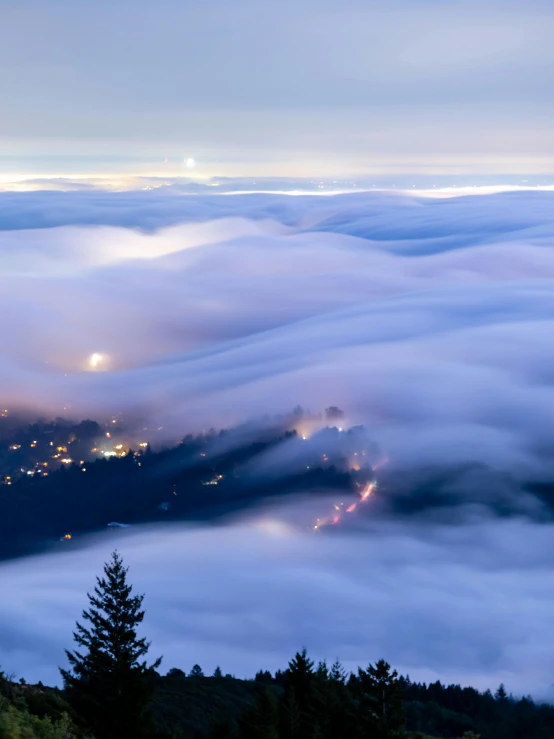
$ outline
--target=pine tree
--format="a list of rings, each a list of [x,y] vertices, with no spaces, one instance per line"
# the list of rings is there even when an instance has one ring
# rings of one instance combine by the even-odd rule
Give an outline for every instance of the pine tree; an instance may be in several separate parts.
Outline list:
[[[195,664],[192,668],[189,674],[189,677],[194,678],[204,677],[204,674],[202,668],[197,664]]]
[[[314,684],[314,662],[308,658],[306,648],[299,652],[297,652],[295,656],[289,663],[288,668],[285,673],[286,681],[286,685],[294,689],[295,696],[302,710],[309,701],[311,696]]]
[[[278,739],[278,730],[279,718],[277,702],[273,690],[265,685],[261,685],[254,700],[239,719],[240,739]],[[294,725],[295,719],[293,715],[292,720]]]
[[[288,687],[279,705],[279,736],[283,739],[305,739],[306,735],[303,730],[304,718],[294,692],[294,688]]]
[[[357,690],[361,712],[362,729],[376,739],[388,739],[400,736],[405,724],[405,712],[402,704],[401,687],[396,670],[392,671],[390,665],[384,660],[380,660],[374,665],[369,665],[366,670],[358,669],[357,684]]]
[[[494,696],[496,700],[501,702],[505,702],[508,700],[508,696],[503,683],[501,683],[496,692]]]
[[[329,680],[329,669],[327,665],[326,661],[319,661],[318,665],[315,673],[318,678],[324,681]]]
[[[343,683],[341,684],[346,684],[347,674],[339,660],[337,658],[333,664],[330,671],[329,676],[332,681]]]
[[[78,622],[73,636],[75,642],[82,651],[66,651],[70,670],[60,669],[67,696],[77,712],[85,721],[97,739],[133,739],[150,734],[148,706],[151,695],[151,673],[160,665],[161,657],[149,668],[144,660],[150,645],[145,639],[137,637],[137,628],[144,618],[142,607],[144,595],[132,595],[132,586],[127,583],[127,569],[118,553],[113,551],[111,559],[104,567],[104,577],[98,577],[93,595],[87,594],[91,605],[81,616],[91,625],[87,628]]]
[[[265,670],[261,670],[256,673],[255,677],[255,681],[271,685],[275,682],[273,677],[270,671]]]
[[[219,666],[216,666],[213,675],[214,678],[222,678],[223,676],[221,669]]]
[[[325,663],[320,663],[316,672],[317,683],[316,704],[316,712],[317,730],[321,739],[351,739],[356,733],[355,711],[350,692],[345,684],[346,674],[339,662],[337,660],[329,671]]]
[[[285,723],[288,723],[287,736],[308,739],[313,736],[317,723],[318,695],[318,680],[314,671],[314,662],[306,656],[308,652],[304,649],[297,653],[290,662],[284,675],[285,681],[285,700],[283,704],[286,709],[287,718]],[[294,722],[289,721],[294,715]]]

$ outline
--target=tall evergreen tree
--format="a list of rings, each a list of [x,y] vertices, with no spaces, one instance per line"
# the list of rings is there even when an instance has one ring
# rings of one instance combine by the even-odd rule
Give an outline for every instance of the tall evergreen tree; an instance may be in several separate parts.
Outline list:
[[[308,739],[313,736],[317,725],[318,693],[318,680],[314,671],[314,662],[307,656],[307,652],[305,648],[301,652],[297,652],[293,659],[289,663],[288,668],[284,674],[285,698],[281,706],[287,717],[285,722],[288,726],[286,737],[297,737]],[[291,716],[295,717],[294,722],[289,721]]]
[[[405,724],[405,713],[402,703],[401,685],[396,670],[392,671],[390,665],[384,660],[380,660],[374,665],[369,665],[365,671],[359,668],[356,684],[359,702],[362,730],[374,739],[390,739],[401,735]]]
[[[314,662],[308,658],[306,648],[297,653],[289,663],[288,668],[285,673],[286,685],[294,690],[295,696],[301,708],[305,706],[309,703],[313,691],[314,683]]]
[[[336,675],[342,676],[337,666],[333,666],[330,672],[325,663],[319,663],[315,676],[317,689],[314,695],[315,701],[315,725],[314,739],[318,736],[322,739],[352,739],[356,736],[355,713],[350,693],[342,679],[336,679]]]
[[[148,707],[151,695],[151,682],[149,673],[159,666],[161,657],[149,668],[144,660],[150,645],[145,639],[137,637],[137,629],[144,617],[142,606],[144,595],[132,595],[132,587],[127,581],[127,569],[118,553],[113,551],[111,559],[104,567],[104,577],[98,577],[93,595],[87,593],[91,607],[81,615],[90,627],[77,623],[73,638],[80,651],[66,651],[70,669],[61,671],[67,696],[77,712],[85,721],[97,739],[133,739],[152,734],[149,722]]]
[[[508,700],[508,696],[503,683],[501,683],[494,695],[494,696],[496,700],[501,702],[505,702]]]
[[[331,668],[329,675],[330,679],[336,682],[339,682],[345,685],[348,675],[346,671],[338,659],[336,659]]]

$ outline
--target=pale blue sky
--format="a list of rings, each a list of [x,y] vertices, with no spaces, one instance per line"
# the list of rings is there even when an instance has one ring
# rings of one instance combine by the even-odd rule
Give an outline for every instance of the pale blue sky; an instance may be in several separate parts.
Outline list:
[[[550,89],[554,78],[554,4],[546,0],[283,0],[97,0],[93,3],[71,0],[0,0],[0,173],[122,172],[180,174],[184,157],[195,157],[197,175],[339,175],[402,171],[530,173],[554,172],[554,106]]]

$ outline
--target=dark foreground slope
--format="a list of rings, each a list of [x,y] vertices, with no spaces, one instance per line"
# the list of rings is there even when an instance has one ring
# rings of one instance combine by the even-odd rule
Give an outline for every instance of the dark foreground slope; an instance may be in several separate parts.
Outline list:
[[[535,703],[530,698],[512,699],[501,689],[494,695],[456,685],[444,686],[439,682],[427,685],[400,678],[407,721],[406,731],[401,734],[405,739],[431,737],[450,739],[480,735],[482,739],[550,739],[554,734],[554,707]],[[153,710],[159,739],[174,737],[182,739],[241,739],[245,731],[243,718],[266,690],[278,701],[284,694],[284,672],[272,677],[268,672],[260,672],[254,680],[239,680],[229,675],[220,677],[188,676],[173,668],[167,676],[153,675],[155,687]],[[15,684],[3,678],[0,682],[0,738],[9,739],[24,737],[46,739],[65,739],[74,734],[80,735],[79,720],[60,691],[40,685]],[[344,700],[349,701],[349,691],[354,692],[354,686],[347,681]],[[305,739],[300,734],[295,739]]]

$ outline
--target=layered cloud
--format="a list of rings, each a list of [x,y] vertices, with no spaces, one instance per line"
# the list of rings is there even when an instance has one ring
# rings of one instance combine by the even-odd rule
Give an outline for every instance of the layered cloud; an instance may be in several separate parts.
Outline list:
[[[219,427],[301,405],[318,410],[332,403],[343,407],[351,421],[365,423],[399,463],[483,461],[499,467],[541,470],[551,442],[553,385],[551,376],[554,268],[552,194],[523,192],[445,199],[373,193],[322,198],[263,195],[180,197],[155,193],[113,194],[83,193],[4,195],[0,201],[5,229],[0,232],[0,262],[5,280],[0,305],[4,315],[2,376],[5,405],[59,413],[68,408],[77,416],[135,411],[149,414],[174,437],[209,425]],[[58,227],[34,229],[57,211]],[[95,352],[103,358],[94,368],[89,361]],[[150,231],[141,230],[147,212]],[[16,216],[22,229],[12,230]]]

